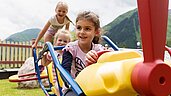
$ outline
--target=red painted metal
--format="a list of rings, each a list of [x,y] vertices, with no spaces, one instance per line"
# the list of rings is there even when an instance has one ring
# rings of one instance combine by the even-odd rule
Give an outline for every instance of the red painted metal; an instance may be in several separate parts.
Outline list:
[[[0,61],[0,64],[22,64],[26,61]]]
[[[166,38],[167,25],[168,11],[168,0],[138,0],[138,5],[139,17],[141,29],[141,35],[143,46],[143,52],[145,60],[144,62],[149,62],[153,61],[157,59],[164,59],[164,54]]]
[[[166,52],[167,50],[171,57],[171,49],[168,48],[170,47],[165,46]]]
[[[36,77],[30,77],[32,78],[19,79],[9,79],[10,82],[21,82],[25,81],[38,80],[38,78]],[[41,80],[42,79],[48,78],[48,76],[41,76]]]
[[[0,43],[0,46],[9,47],[15,47],[28,48],[32,48],[32,46],[31,45],[27,45],[15,44],[6,44]],[[37,48],[42,48],[42,46],[37,46]]]
[[[168,96],[171,92],[171,78],[170,73],[171,75],[171,67],[164,63],[164,54],[166,38],[167,25],[168,11],[168,0],[138,0],[138,8],[140,24],[141,31],[141,35],[143,48],[144,62],[141,62],[136,65],[133,71],[131,79],[134,89],[142,96]]]

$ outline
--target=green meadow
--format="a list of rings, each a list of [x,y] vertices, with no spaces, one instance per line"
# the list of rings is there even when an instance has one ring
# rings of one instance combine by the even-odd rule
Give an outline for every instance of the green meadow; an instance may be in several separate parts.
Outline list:
[[[9,80],[7,79],[3,79],[1,80],[0,81],[0,85],[1,91],[0,92],[0,96],[45,96],[45,95],[42,90],[41,88],[31,89],[21,89],[17,88],[17,83],[7,81]]]

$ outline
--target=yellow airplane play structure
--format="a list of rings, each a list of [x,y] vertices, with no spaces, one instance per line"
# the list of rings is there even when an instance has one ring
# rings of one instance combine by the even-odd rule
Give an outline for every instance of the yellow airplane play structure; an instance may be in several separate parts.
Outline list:
[[[166,49],[171,56],[171,49],[165,47],[166,39],[167,26],[168,14],[168,8],[169,0],[137,0],[140,28],[142,41],[143,55],[136,51],[125,50],[121,51],[108,52],[104,52],[99,58],[96,64],[93,64],[87,67],[82,71],[78,75],[75,80],[62,68],[59,62],[55,57],[54,50],[53,46],[48,42],[46,43],[48,47],[46,51],[50,51],[52,56],[55,68],[57,68],[60,73],[63,80],[68,83],[72,91],[75,95],[69,95],[71,96],[169,96],[171,93],[171,62],[164,61],[164,53]],[[42,86],[42,88],[46,96],[55,96],[57,95],[51,94]],[[35,60],[35,66],[37,66],[37,59],[36,54],[34,54]],[[60,96],[70,96],[65,93],[64,95],[61,91]],[[36,52],[35,49],[32,51]]]

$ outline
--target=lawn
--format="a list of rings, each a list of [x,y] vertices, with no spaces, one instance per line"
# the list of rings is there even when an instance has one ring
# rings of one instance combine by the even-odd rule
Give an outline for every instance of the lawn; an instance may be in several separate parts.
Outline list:
[[[0,87],[1,91],[0,92],[0,96],[45,96],[45,95],[41,89],[42,88],[30,89],[18,89],[17,87],[17,83],[13,83],[8,81],[8,79],[3,79],[1,80],[0,81]]]

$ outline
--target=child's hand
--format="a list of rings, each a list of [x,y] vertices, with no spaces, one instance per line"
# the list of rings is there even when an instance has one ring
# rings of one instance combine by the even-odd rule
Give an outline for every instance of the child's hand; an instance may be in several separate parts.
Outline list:
[[[37,44],[35,42],[32,46],[32,48],[36,48],[37,46]]]
[[[43,66],[47,66],[52,60],[52,58],[49,52],[45,52],[43,55],[43,58],[41,59],[41,63]]]
[[[87,65],[88,66],[92,64],[97,62],[98,56],[97,52],[93,50],[89,51],[86,55],[86,59]]]
[[[47,60],[52,61],[52,58],[50,53],[48,51],[48,55],[47,53],[46,56]]]

